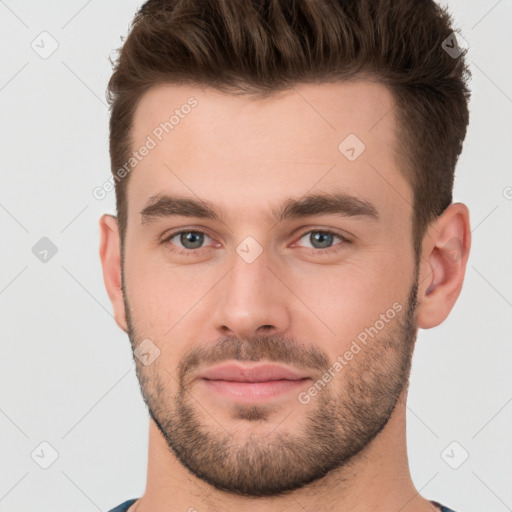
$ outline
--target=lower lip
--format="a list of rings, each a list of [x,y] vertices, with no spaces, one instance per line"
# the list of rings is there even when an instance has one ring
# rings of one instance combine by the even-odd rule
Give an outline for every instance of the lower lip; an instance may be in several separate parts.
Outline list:
[[[297,380],[282,380],[262,382],[244,382],[201,379],[202,382],[212,391],[236,401],[262,401],[296,391],[305,385],[309,378]]]

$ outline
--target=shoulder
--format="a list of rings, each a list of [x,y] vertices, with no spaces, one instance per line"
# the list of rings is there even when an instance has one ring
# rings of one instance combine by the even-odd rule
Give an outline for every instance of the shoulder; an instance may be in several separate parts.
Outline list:
[[[440,509],[441,512],[455,512],[455,511],[435,501],[431,500],[431,504],[432,502],[436,507]]]
[[[131,499],[122,503],[116,507],[110,510],[109,512],[126,512],[128,509],[137,499]]]

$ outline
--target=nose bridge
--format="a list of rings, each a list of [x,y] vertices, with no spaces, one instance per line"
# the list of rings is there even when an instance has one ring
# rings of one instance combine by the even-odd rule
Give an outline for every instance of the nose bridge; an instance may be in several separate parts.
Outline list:
[[[289,320],[289,311],[287,301],[286,289],[275,274],[277,269],[274,268],[272,255],[252,237],[247,237],[236,248],[230,261],[231,270],[221,282],[218,291],[214,317],[217,329],[221,330],[223,334],[227,333],[243,337],[249,337],[258,334],[258,329],[265,327],[266,331],[272,327],[275,332],[283,332],[288,328]]]

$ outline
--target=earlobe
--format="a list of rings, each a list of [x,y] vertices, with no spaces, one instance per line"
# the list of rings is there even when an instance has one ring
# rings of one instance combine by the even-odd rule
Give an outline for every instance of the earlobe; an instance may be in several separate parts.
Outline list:
[[[126,332],[128,331],[126,319],[126,315],[122,291],[121,272],[120,240],[117,220],[115,216],[104,214],[100,219],[99,223],[100,229],[100,250],[99,250],[102,267],[105,286],[113,307],[115,321],[120,328]]]
[[[453,203],[445,210],[441,216],[432,223],[423,241],[417,315],[418,327],[427,329],[438,325],[444,321],[452,309],[459,295],[462,288],[470,247],[469,211],[463,203]]]

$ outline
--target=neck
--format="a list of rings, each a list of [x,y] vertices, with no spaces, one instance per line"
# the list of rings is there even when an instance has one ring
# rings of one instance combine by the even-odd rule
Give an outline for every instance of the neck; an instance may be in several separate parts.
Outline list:
[[[325,512],[368,512],[376,510],[383,512],[440,512],[432,503],[421,496],[411,480],[407,456],[405,429],[406,423],[406,400],[407,388],[400,398],[388,423],[368,447],[341,468],[331,472],[323,478],[291,493],[277,497],[250,498],[231,494],[218,490],[194,476],[181,464],[169,448],[154,422],[150,420],[148,470],[145,494],[137,503],[136,512],[147,512],[154,510],[169,512],[184,510],[207,512],[236,512],[240,510],[247,512],[269,512],[285,510],[289,512],[302,512],[306,510],[321,510]]]

